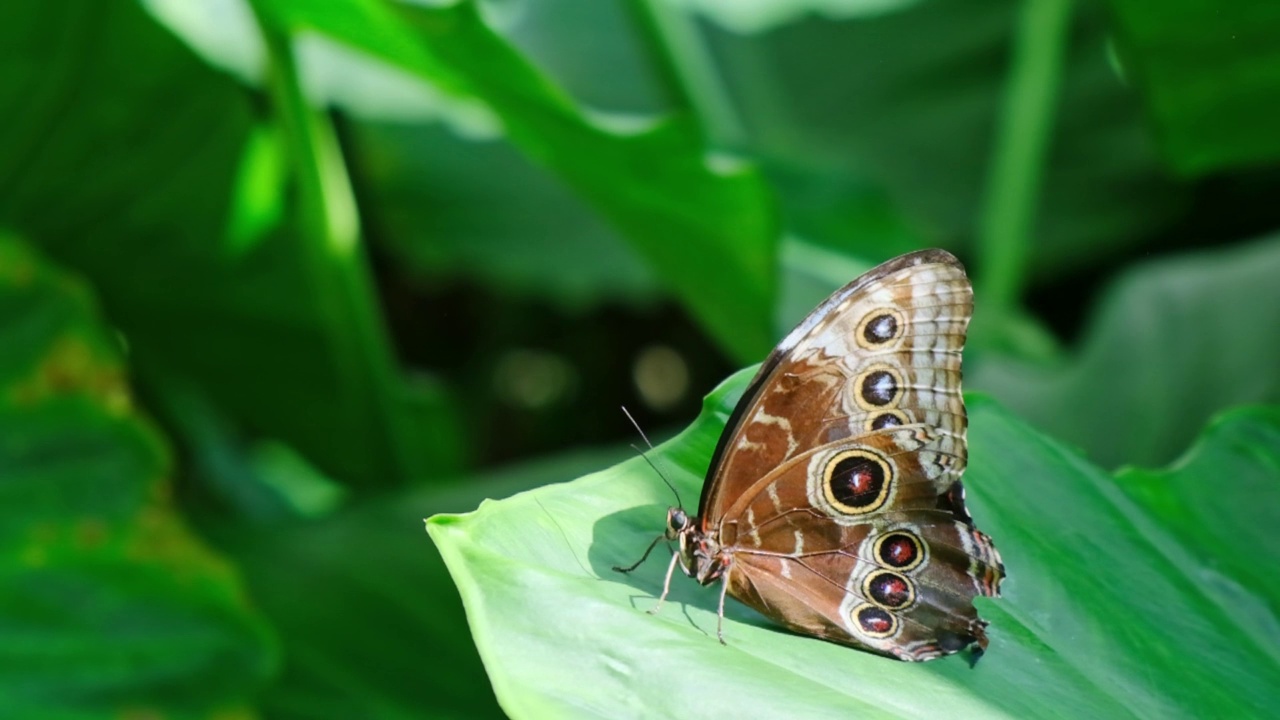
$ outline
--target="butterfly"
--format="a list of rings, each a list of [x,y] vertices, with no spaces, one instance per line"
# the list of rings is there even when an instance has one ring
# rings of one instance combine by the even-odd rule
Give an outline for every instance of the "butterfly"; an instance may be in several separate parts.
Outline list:
[[[961,477],[967,462],[967,418],[961,394],[961,355],[972,310],[972,290],[960,261],[944,250],[925,250],[897,257],[858,277],[819,305],[769,354],[737,404],[715,449],[695,517],[680,507],[669,508],[665,528],[635,565],[613,569],[627,573],[639,566],[661,540],[676,543],[655,613],[667,596],[676,566],[703,585],[720,584],[717,634],[723,644],[724,597],[730,595],[792,631],[906,661],[925,661],[970,648],[973,663],[987,649],[986,623],[971,604],[975,596],[998,596],[1005,569],[991,538],[978,530],[966,509]]]

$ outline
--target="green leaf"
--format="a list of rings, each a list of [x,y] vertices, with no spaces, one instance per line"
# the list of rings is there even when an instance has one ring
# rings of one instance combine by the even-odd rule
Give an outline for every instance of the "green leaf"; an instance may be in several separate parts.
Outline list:
[[[343,109],[342,139],[371,239],[393,253],[398,267],[427,283],[472,279],[502,293],[551,298],[571,310],[617,299],[638,302],[657,296],[661,287],[649,264],[603,218],[550,171],[535,164],[504,139],[497,119],[476,98],[446,95],[402,69],[310,32],[298,39],[298,65],[303,87],[315,105]],[[653,115],[662,109],[646,70],[650,62],[638,45],[625,4],[541,1],[536,12],[520,13],[516,23],[498,21],[509,40],[558,80],[581,104],[610,111]],[[242,25],[233,11],[214,15],[212,3],[187,0],[146,0],[150,10],[212,63],[238,73],[251,83],[262,74],[262,36],[246,6]],[[469,116],[489,117],[487,127]]]
[[[1208,553],[1203,548],[1256,514],[1203,517],[1225,530],[1204,535],[1181,514],[1148,510],[1187,483],[1201,483],[1200,498],[1212,494],[1216,507],[1239,514],[1245,506],[1280,508],[1280,485],[1260,481],[1280,464],[1280,410],[1242,411],[1224,417],[1191,456],[1147,485],[1154,501],[1138,504],[1110,477],[1063,446],[1037,433],[987,399],[970,397],[971,464],[966,477],[972,514],[998,543],[1009,572],[1002,598],[977,602],[990,624],[991,649],[973,671],[958,657],[922,664],[900,663],[785,632],[735,602],[726,607],[726,648],[715,641],[715,591],[673,578],[671,599],[658,616],[646,615],[661,587],[666,562],[654,560],[630,577],[612,573],[609,566],[633,561],[660,530],[671,494],[640,459],[567,483],[484,504],[474,513],[432,517],[428,527],[462,593],[472,630],[502,706],[512,717],[673,717],[692,709],[726,717],[1155,717],[1258,716],[1280,701],[1274,586],[1257,584],[1222,559],[1244,547],[1255,563],[1273,542],[1248,543],[1261,529]],[[709,396],[704,414],[684,433],[651,455],[687,500],[694,494],[730,407],[750,376],[743,371]],[[1213,466],[1212,487],[1196,471]]]
[[[986,354],[975,356],[965,372],[966,387],[989,393],[1048,433],[1082,447],[1092,460],[1110,468],[1122,463],[1154,464],[1168,462],[1180,452],[1214,413],[1244,402],[1280,402],[1280,379],[1275,371],[1280,349],[1280,235],[1247,245],[1165,259],[1134,267],[1112,286],[1095,312],[1075,355],[1052,365],[1035,365]]]
[[[489,285],[501,294],[552,299],[570,310],[580,310],[608,300],[649,301],[660,295],[661,284],[649,264],[584,202],[567,189],[555,176],[530,162],[508,143],[468,141],[438,127],[361,123],[352,125],[348,138],[362,160],[354,166],[355,180],[368,196],[367,208],[380,230],[377,237],[410,275],[431,280],[467,278]]]
[[[454,512],[473,507],[485,497],[504,497],[607,465],[634,453],[628,449],[575,452],[470,478],[449,488],[427,488],[393,494],[334,515],[322,521],[252,528],[232,526],[213,529],[227,551],[239,561],[256,602],[279,631],[286,653],[284,674],[262,697],[262,707],[280,717],[335,718],[502,717],[467,626],[463,608],[442,560],[422,531],[422,518],[431,513]],[[305,588],[316,602],[299,603],[299,588]]]
[[[1024,138],[1001,138],[998,117],[1012,71],[1011,38],[1026,3],[975,3],[937,0],[911,3],[876,2],[882,9],[835,22],[837,2],[823,2],[829,17],[810,16],[758,35],[744,36],[707,23],[700,26],[704,45],[676,55],[684,64],[696,60],[697,52],[713,55],[722,86],[718,93],[733,98],[732,112],[744,129],[736,144],[750,149],[764,167],[806,181],[778,183],[786,215],[808,226],[823,206],[815,202],[815,191],[826,187],[830,206],[850,205],[850,185],[877,187],[920,239],[913,247],[943,246],[971,258],[996,140],[1017,143]],[[1108,60],[1109,21],[1097,3],[1073,3],[1047,153],[1039,169],[1043,177],[1030,233],[1034,246],[1027,271],[1037,277],[1059,277],[1149,239],[1178,215],[1183,193],[1168,178],[1142,116],[1140,99],[1117,75]],[[902,250],[883,251],[887,233],[867,227],[823,225],[840,236],[828,237],[859,257],[881,261]]]
[[[1118,31],[1126,75],[1144,93],[1165,156],[1172,166],[1186,175],[1200,175],[1236,166],[1252,166],[1280,159],[1280,134],[1275,133],[1275,119],[1280,113],[1280,45],[1274,41],[1280,31],[1280,5],[1272,2],[1217,3],[1210,0],[1108,0]]]
[[[1240,614],[1254,613],[1254,623],[1269,623],[1276,609],[1275,599],[1280,597],[1280,578],[1268,564],[1257,559],[1280,557],[1280,535],[1273,530],[1280,526],[1280,505],[1265,501],[1275,493],[1276,480],[1280,475],[1280,461],[1270,449],[1280,447],[1280,433],[1277,429],[1277,411],[1273,406],[1238,410],[1211,423],[1173,473],[1129,468],[1116,473],[1122,490],[1163,526],[1180,528],[1185,550],[1203,558],[1208,575],[1228,598],[1239,602],[1235,607]],[[1221,476],[1229,478],[1231,492],[1220,492],[1218,483],[1204,480]],[[1257,606],[1258,598],[1264,599],[1266,607]]]
[[[0,235],[0,412],[0,622],[5,640],[0,647],[0,692],[7,717],[43,717],[228,717],[248,713],[248,702],[274,667],[274,647],[260,616],[251,611],[236,573],[189,534],[168,501],[170,462],[164,443],[133,407],[114,335],[102,324],[83,285],[52,268],[10,236]]]
[[[0,140],[0,225],[12,227],[55,259],[89,278],[129,343],[140,382],[149,387],[155,373],[181,376],[212,398],[243,427],[290,442],[343,481],[388,484],[406,479],[385,427],[415,421],[382,411],[413,404],[436,423],[412,450],[445,469],[456,450],[440,440],[449,420],[436,393],[379,396],[370,380],[376,360],[373,347],[344,320],[355,312],[351,305],[377,305],[374,297],[355,298],[323,290],[332,286],[332,272],[363,272],[361,254],[324,248],[329,265],[307,265],[310,250],[294,225],[278,222],[287,187],[280,186],[282,139],[278,129],[255,123],[253,100],[237,82],[207,67],[135,4],[75,0],[49,7],[34,3],[7,3],[0,10],[0,68],[0,104],[23,110],[10,116]]]
[[[312,30],[388,61],[451,93],[483,99],[502,121],[509,140],[532,158],[552,169],[617,227],[654,266],[723,346],[743,360],[760,356],[772,348],[771,311],[775,290],[775,252],[777,225],[771,197],[758,172],[740,163],[707,157],[707,148],[691,119],[676,117],[641,129],[619,130],[591,118],[484,23],[476,4],[467,0],[444,7],[393,7],[373,0],[254,0],[265,21],[290,32]]]
[[[673,4],[685,6],[706,16],[721,25],[736,32],[745,34],[761,32],[801,20],[812,14],[823,18],[844,19],[875,16],[901,10],[916,4],[921,0],[744,0],[734,3],[725,3],[714,0],[675,0]]]

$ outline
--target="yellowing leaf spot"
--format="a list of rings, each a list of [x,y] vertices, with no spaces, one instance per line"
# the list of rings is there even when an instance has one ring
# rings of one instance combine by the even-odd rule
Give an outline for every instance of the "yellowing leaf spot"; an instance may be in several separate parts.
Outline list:
[[[29,378],[12,386],[9,392],[10,400],[17,405],[34,405],[54,395],[85,393],[96,397],[109,412],[118,417],[128,413],[132,405],[123,373],[119,365],[104,352],[91,346],[90,342],[80,335],[64,334],[52,344],[42,361]]]

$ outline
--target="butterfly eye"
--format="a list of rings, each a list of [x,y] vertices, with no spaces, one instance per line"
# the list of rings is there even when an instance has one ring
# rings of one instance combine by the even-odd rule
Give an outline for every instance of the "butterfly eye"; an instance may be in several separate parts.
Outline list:
[[[679,508],[669,509],[668,518],[668,531],[673,535],[679,534],[688,524],[688,515],[681,509]]]

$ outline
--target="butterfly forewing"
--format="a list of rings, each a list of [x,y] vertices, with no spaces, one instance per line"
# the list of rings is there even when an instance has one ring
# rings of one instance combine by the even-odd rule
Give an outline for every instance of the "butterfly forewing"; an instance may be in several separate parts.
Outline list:
[[[705,527],[714,527],[727,503],[724,498],[738,498],[766,472],[803,450],[879,428],[920,422],[959,436],[957,454],[964,457],[965,414],[960,391],[960,359],[967,325],[972,312],[972,292],[962,267],[948,252],[933,249],[905,255],[873,269],[840,290],[811,313],[770,355],[736,407],[713,457],[700,506]]]
[[[700,532],[715,541],[729,560],[728,593],[794,630],[908,660],[924,660],[957,651],[975,641],[985,647],[984,625],[971,604],[973,596],[996,594],[1004,571],[991,540],[975,529],[965,508],[960,477],[966,462],[966,418],[960,391],[960,357],[972,308],[972,291],[960,263],[945,251],[911,253],[875,268],[832,296],[804,320],[768,358],[736,408],[714,456],[702,497]]]

